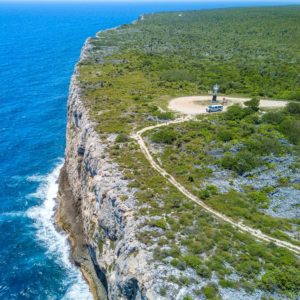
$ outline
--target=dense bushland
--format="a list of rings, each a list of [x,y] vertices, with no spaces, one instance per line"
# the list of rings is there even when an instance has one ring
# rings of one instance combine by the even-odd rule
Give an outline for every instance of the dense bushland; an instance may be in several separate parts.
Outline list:
[[[203,289],[191,291],[194,295],[218,298],[218,287],[240,288],[252,292],[255,288],[287,294],[292,298],[299,293],[299,260],[289,251],[255,241],[247,235],[235,231],[232,227],[213,218],[183,196],[150,166],[136,144],[129,136],[133,131],[160,121],[174,118],[174,114],[165,111],[169,98],[207,93],[217,81],[223,93],[300,100],[299,7],[231,9],[145,15],[142,21],[99,33],[97,38],[91,39],[86,55],[78,67],[81,94],[103,140],[111,134],[116,137],[114,144],[109,138],[109,156],[119,167],[135,193],[136,201],[136,217],[146,219],[137,238],[150,249],[154,248],[153,259],[183,271],[192,268],[200,278],[210,280],[215,273],[219,281],[219,287],[210,281]],[[259,116],[257,110],[257,100],[253,99],[245,108],[234,106],[224,115],[197,122],[164,128],[149,134],[149,139],[163,147],[161,159],[165,168],[189,188],[211,174],[210,164],[220,165],[240,174],[266,163],[261,158],[262,153],[281,155],[289,151],[289,147],[282,147],[280,139],[287,139],[292,143],[299,145],[299,134],[298,108],[289,107],[287,112],[274,112]],[[267,191],[254,191],[250,189],[244,195],[231,191],[225,196],[220,195],[212,184],[203,190],[200,186],[195,191],[211,205],[234,218],[241,218],[270,234],[276,235],[274,228],[290,229],[291,224],[285,220],[262,216],[257,208],[268,205]],[[179,285],[189,286],[196,279],[183,276],[171,276],[163,279]],[[226,152],[228,160],[212,155],[219,147]],[[230,280],[229,274],[238,275],[238,280]],[[167,296],[167,291],[162,289],[161,293]],[[126,196],[119,199],[126,203]],[[192,299],[187,294],[184,299]]]

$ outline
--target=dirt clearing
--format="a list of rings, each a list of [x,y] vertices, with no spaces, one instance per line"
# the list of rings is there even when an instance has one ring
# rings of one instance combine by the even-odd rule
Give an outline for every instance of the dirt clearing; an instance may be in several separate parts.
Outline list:
[[[206,108],[210,105],[215,104],[219,104],[224,106],[225,111],[229,106],[237,103],[242,104],[251,98],[240,98],[223,96],[219,96],[218,101],[213,103],[211,101],[211,96],[188,96],[184,97],[176,98],[170,101],[168,107],[170,110],[180,112],[185,114],[192,115],[207,113]],[[282,108],[289,102],[280,100],[270,100],[262,99],[260,102],[260,108]]]

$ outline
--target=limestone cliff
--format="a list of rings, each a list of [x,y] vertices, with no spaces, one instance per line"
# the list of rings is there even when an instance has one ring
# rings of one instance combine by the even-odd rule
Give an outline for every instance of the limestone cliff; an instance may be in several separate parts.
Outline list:
[[[88,112],[81,97],[80,84],[77,79],[76,69],[71,81],[68,103],[68,111],[65,158],[65,165],[62,171],[60,183],[60,201],[64,206],[66,201],[72,202],[71,206],[76,213],[74,220],[68,223],[80,222],[82,226],[83,244],[85,243],[94,266],[94,270],[85,270],[85,274],[96,272],[98,279],[93,278],[102,282],[109,299],[157,299],[156,294],[152,288],[153,276],[151,269],[151,255],[143,248],[135,237],[138,222],[134,217],[135,201],[132,190],[127,189],[128,182],[124,179],[116,164],[111,161],[106,149],[106,145],[114,140],[114,136],[104,140],[95,131],[93,122],[90,120]],[[76,234],[70,228],[73,224],[69,224],[66,229],[76,241]],[[71,192],[71,197],[66,197],[66,185]],[[86,43],[81,56],[83,58],[88,48]],[[75,257],[75,261],[82,267],[82,262]],[[63,224],[65,216],[62,212],[60,218]],[[104,298],[97,292],[98,298]]]

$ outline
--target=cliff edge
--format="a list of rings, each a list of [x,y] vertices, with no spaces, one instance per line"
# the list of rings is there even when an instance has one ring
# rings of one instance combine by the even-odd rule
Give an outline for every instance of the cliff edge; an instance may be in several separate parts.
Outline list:
[[[71,81],[68,102],[68,110],[66,139],[65,162],[60,175],[59,194],[60,204],[59,223],[70,235],[74,250],[73,255],[76,264],[80,266],[92,289],[94,296],[101,299],[158,299],[152,287],[155,273],[151,265],[151,256],[135,237],[139,221],[134,218],[135,199],[133,195],[133,191],[128,189],[128,181],[124,179],[116,164],[112,162],[108,154],[107,145],[111,142],[107,138],[102,140],[100,135],[94,129],[95,124],[90,120],[88,112],[83,103],[81,96],[80,85],[77,78],[76,70]],[[88,42],[84,47],[81,57],[85,57],[85,52],[88,47]]]

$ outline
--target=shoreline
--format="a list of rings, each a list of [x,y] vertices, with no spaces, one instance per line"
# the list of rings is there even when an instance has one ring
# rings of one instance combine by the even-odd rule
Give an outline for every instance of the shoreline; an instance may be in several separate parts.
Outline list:
[[[57,202],[56,221],[58,228],[66,233],[70,242],[71,248],[71,254],[70,252],[71,261],[75,266],[79,267],[82,274],[89,287],[91,293],[94,300],[107,300],[107,294],[105,289],[97,275],[86,245],[83,232],[80,214],[77,214],[76,209],[74,205],[72,192],[70,188],[64,164],[60,171],[59,180],[59,188],[57,196]]]
[[[88,286],[94,300],[108,300],[107,290],[105,288],[97,274],[85,240],[82,225],[81,213],[76,206],[70,186],[64,163],[60,171],[58,180],[59,186],[57,194],[57,204],[55,220],[58,230],[62,230],[66,233],[71,246],[70,258],[72,263],[79,268]],[[112,28],[108,28],[97,32],[94,37],[88,37],[85,41],[80,53],[79,59],[75,66],[71,82],[78,72],[78,65],[84,58],[91,38],[98,38],[99,33],[110,30],[116,30],[125,25],[121,24]],[[130,23],[134,24],[144,19],[144,13],[134,20]]]

